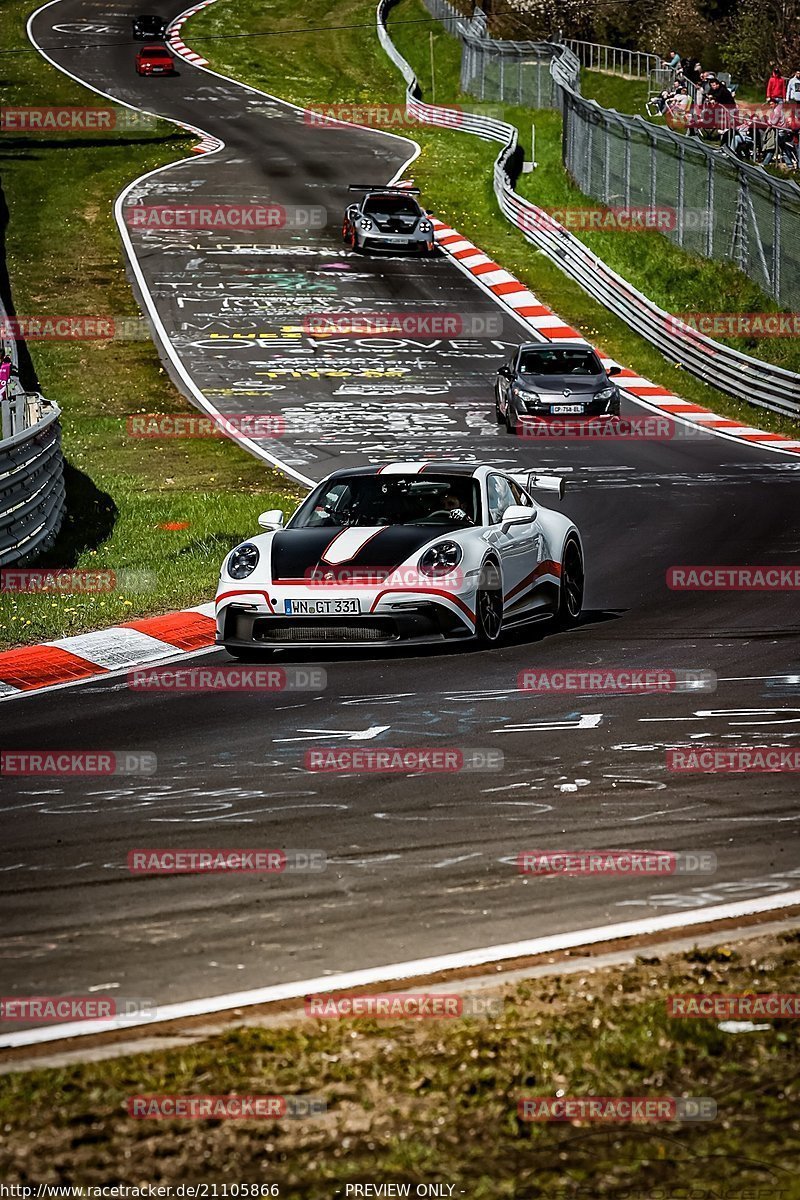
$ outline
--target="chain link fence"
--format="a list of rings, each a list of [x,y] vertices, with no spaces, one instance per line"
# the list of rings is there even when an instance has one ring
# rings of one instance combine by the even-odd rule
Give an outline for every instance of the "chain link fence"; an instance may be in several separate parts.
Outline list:
[[[644,207],[670,211],[672,219],[661,231],[684,250],[708,258],[732,262],[785,308],[795,309],[800,281],[800,189],[793,181],[777,179],[756,166],[740,161],[728,150],[654,124],[642,118],[605,109],[580,95],[580,64],[575,54],[563,43],[498,41],[488,37],[485,16],[478,11],[471,21],[448,25],[462,40],[461,90],[482,99],[541,109],[560,109],[564,119],[563,164],[581,191],[610,207]],[[427,0],[433,16],[453,17],[454,11],[442,0]]]

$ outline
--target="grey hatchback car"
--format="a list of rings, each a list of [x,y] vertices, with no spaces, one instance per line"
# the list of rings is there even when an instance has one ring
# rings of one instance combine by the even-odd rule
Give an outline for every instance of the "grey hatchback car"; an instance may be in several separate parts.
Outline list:
[[[620,413],[620,390],[611,377],[620,373],[620,367],[604,369],[592,346],[571,341],[555,341],[544,343],[523,343],[498,370],[495,385],[495,408],[498,423],[505,423],[508,433],[517,433],[524,422],[563,417],[615,417]]]

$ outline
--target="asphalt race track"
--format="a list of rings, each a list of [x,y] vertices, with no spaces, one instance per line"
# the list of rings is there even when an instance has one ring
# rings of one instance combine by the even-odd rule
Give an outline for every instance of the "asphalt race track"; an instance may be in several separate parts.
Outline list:
[[[0,879],[5,919],[0,945],[7,987],[30,994],[119,985],[119,993],[167,1003],[776,893],[798,886],[796,775],[669,774],[664,753],[672,745],[796,745],[800,722],[797,601],[791,592],[677,593],[666,588],[665,572],[672,564],[794,564],[800,547],[799,459],[707,435],[646,442],[541,444],[511,439],[494,424],[490,377],[505,348],[526,335],[506,314],[501,337],[444,343],[419,338],[408,344],[345,339],[315,346],[302,331],[303,317],[324,311],[449,311],[496,317],[503,310],[446,260],[372,259],[343,251],[338,231],[350,181],[386,181],[401,171],[414,149],[408,142],[363,130],[313,129],[297,111],[180,62],[177,79],[139,80],[133,71],[129,5],[60,0],[34,17],[32,36],[65,69],[116,99],[190,124],[225,141],[225,148],[160,172],[132,189],[129,203],[270,201],[326,211],[325,227],[255,235],[131,231],[136,259],[184,371],[219,412],[282,414],[287,436],[263,446],[296,474],[317,479],[336,465],[393,458],[462,458],[560,470],[571,485],[563,505],[585,535],[588,573],[585,620],[577,632],[555,635],[536,627],[490,652],[332,653],[284,660],[325,667],[328,687],[315,693],[176,695],[129,691],[119,678],[29,697],[2,707],[3,743],[13,748],[109,748],[155,752],[159,770],[150,777],[5,781]],[[591,847],[714,851],[719,861],[715,875],[659,878],[523,878],[515,866],[520,850]],[[131,877],[125,859],[133,847],[315,848],[328,856],[328,870],[268,876]],[[478,747],[503,751],[503,772],[338,777],[305,771],[303,755],[311,746]],[[516,689],[520,669],[598,666],[713,670],[720,681],[714,694],[531,696]],[[226,655],[212,651],[192,663],[223,663]],[[173,359],[163,358],[187,390]]]

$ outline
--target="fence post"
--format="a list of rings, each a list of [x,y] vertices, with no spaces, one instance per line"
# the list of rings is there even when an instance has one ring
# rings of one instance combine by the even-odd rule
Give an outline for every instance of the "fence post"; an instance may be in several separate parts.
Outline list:
[[[775,189],[773,196],[773,241],[772,264],[772,288],[774,297],[779,301],[781,300],[781,194]]]
[[[603,203],[608,205],[610,194],[610,174],[611,160],[609,141],[609,130],[608,123],[604,120],[602,123],[603,132],[605,143],[604,165],[603,188]]]
[[[624,200],[626,209],[630,210],[631,202],[631,129],[627,124],[623,126],[625,139],[624,148]]]
[[[681,144],[678,148],[677,214],[677,236],[678,245],[682,247],[684,242],[684,234],[685,214],[684,210],[685,200],[685,155],[684,148]]]
[[[706,234],[706,255],[709,259],[713,258],[714,244],[714,232],[715,214],[714,210],[715,192],[715,161],[709,154],[707,162],[707,187],[706,192],[708,220]]]
[[[589,195],[591,195],[592,181],[593,155],[594,123],[591,119],[587,119],[586,123],[587,129],[587,143],[585,173],[585,185],[582,185],[582,189]],[[565,100],[566,105],[570,105],[570,99]]]

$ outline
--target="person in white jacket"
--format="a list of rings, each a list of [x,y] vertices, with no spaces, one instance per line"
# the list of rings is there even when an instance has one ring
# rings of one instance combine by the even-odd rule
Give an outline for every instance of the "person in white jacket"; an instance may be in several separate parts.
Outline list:
[[[795,103],[800,103],[800,70],[796,70],[788,81],[786,89],[786,100]]]

